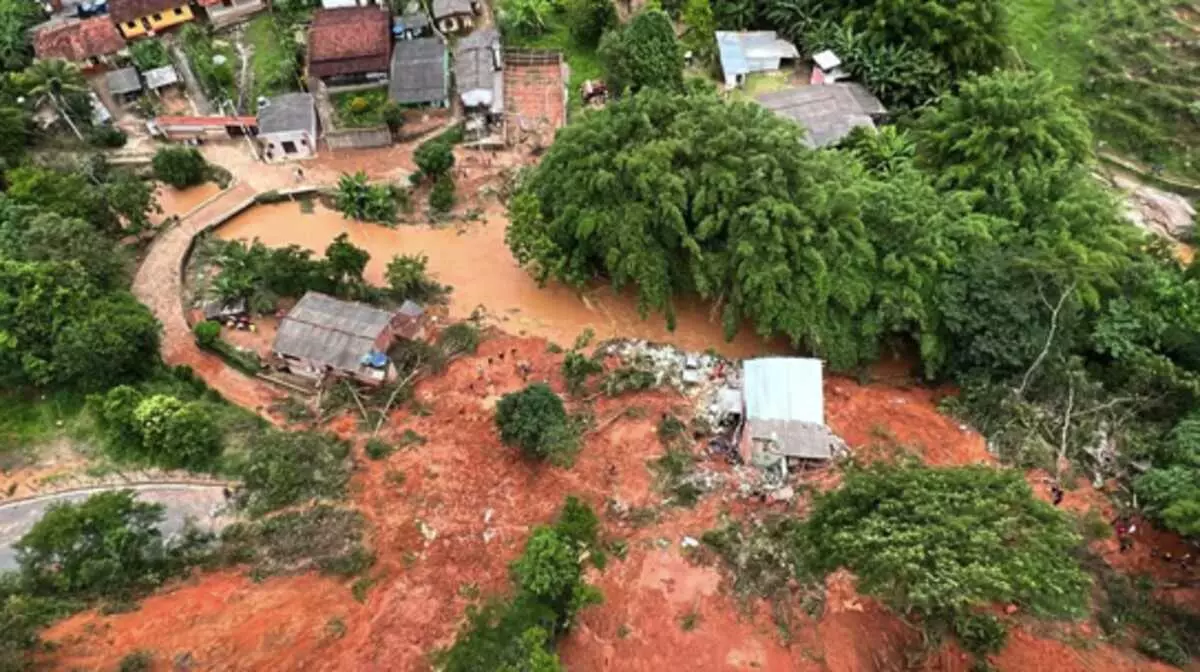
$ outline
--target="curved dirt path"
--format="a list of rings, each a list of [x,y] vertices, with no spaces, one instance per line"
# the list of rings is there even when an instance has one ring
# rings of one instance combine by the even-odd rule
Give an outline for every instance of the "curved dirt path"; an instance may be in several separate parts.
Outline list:
[[[99,492],[129,489],[136,492],[140,501],[165,505],[165,517],[159,528],[166,537],[181,531],[189,518],[203,529],[217,530],[227,521],[227,517],[216,513],[225,503],[223,489],[228,484],[221,482],[211,484],[179,483],[149,483],[83,488],[25,499],[0,505],[0,571],[17,568],[15,549],[11,547],[36,524],[51,505],[62,502],[80,502]]]
[[[266,408],[282,394],[268,383],[246,375],[226,365],[219,357],[201,350],[195,343],[185,316],[182,302],[183,268],[193,238],[225,215],[235,211],[256,194],[255,189],[244,183],[238,183],[183,217],[181,221],[155,238],[137,272],[132,287],[134,295],[149,308],[163,325],[162,358],[169,365],[186,365],[230,402],[254,411],[274,423]]]

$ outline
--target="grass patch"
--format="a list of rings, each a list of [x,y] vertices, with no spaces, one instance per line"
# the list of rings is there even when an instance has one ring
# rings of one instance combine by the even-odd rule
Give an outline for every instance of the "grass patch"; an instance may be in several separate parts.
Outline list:
[[[237,89],[236,80],[239,67],[239,58],[233,45],[227,41],[215,39],[205,27],[195,23],[189,23],[180,30],[179,37],[193,72],[207,96],[215,102],[228,99],[236,100]]]
[[[74,436],[86,422],[80,417],[85,401],[85,394],[67,391],[44,392],[30,391],[6,391],[0,394],[0,468],[12,468],[8,460],[18,460],[30,449],[64,436]]]
[[[259,96],[272,96],[299,89],[296,49],[292,32],[278,22],[272,14],[261,14],[253,19],[247,26],[244,37],[253,49],[253,60],[251,65],[253,70],[255,99]]]
[[[384,125],[383,110],[387,102],[387,90],[382,88],[367,90],[337,93],[329,96],[338,120],[338,125],[345,128],[361,128]]]
[[[1081,0],[1015,0],[1010,8],[1011,34],[1016,52],[1033,68],[1051,71],[1060,83],[1070,88],[1087,116],[1101,146],[1186,177],[1200,177],[1200,106],[1194,93],[1200,85],[1200,56],[1194,46],[1200,17],[1182,12],[1176,15],[1176,3],[1165,0],[1108,0],[1098,3]]]
[[[568,101],[569,113],[573,114],[582,108],[581,91],[584,81],[603,79],[604,69],[594,48],[577,44],[572,38],[566,21],[566,17],[559,13],[553,13],[546,19],[546,31],[537,37],[528,37],[517,35],[505,35],[505,40],[508,45],[520,48],[555,50],[562,52],[569,66],[570,74],[568,85]]]

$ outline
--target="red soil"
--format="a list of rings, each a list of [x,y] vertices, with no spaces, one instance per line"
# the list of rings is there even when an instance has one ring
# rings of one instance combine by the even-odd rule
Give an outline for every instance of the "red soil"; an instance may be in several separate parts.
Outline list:
[[[744,669],[857,671],[899,669],[919,635],[872,600],[858,596],[848,574],[831,576],[825,611],[818,620],[793,612],[789,643],[784,643],[765,603],[738,605],[716,568],[691,563],[680,542],[714,527],[723,511],[739,513],[764,506],[737,499],[730,489],[709,495],[692,509],[668,509],[657,523],[640,529],[603,515],[608,498],[638,506],[657,502],[646,461],[662,453],[653,429],[662,413],[687,404],[673,391],[656,391],[595,401],[598,429],[590,434],[570,470],[531,464],[498,442],[491,411],[498,396],[524,385],[515,363],[530,362],[533,380],[547,380],[558,390],[561,355],[547,354],[545,340],[502,336],[485,341],[476,356],[455,361],[444,374],[422,382],[415,393],[434,413],[422,417],[405,408],[394,413],[384,433],[392,441],[411,428],[428,440],[377,462],[360,458],[352,489],[354,500],[370,521],[378,562],[370,573],[377,581],[361,607],[351,600],[347,582],[310,575],[275,579],[257,585],[231,571],[202,576],[177,589],[149,598],[138,612],[107,617],[88,612],[57,625],[47,635],[60,646],[45,662],[49,666],[112,669],[121,657],[138,648],[157,652],[159,666],[179,652],[191,650],[196,669],[249,670],[429,670],[429,651],[452,642],[468,604],[508,589],[508,564],[519,553],[532,527],[549,521],[568,493],[580,496],[601,513],[606,536],[628,541],[626,559],[610,558],[607,569],[589,577],[604,593],[604,603],[586,610],[559,650],[567,667],[575,672]],[[856,448],[878,441],[871,428],[878,426],[937,465],[988,461],[980,438],[935,412],[932,393],[833,379],[826,386],[829,423]],[[1157,669],[1140,659],[1100,643],[1086,652],[1017,629],[1009,646],[995,659],[999,669],[1071,671]],[[927,664],[928,669],[967,671],[970,662],[949,648]],[[326,627],[334,616],[345,622],[345,636],[336,640]],[[345,435],[355,431],[356,418],[344,417],[331,427]],[[695,612],[695,628],[685,631],[680,619]],[[634,406],[643,410],[632,418],[622,414]]]

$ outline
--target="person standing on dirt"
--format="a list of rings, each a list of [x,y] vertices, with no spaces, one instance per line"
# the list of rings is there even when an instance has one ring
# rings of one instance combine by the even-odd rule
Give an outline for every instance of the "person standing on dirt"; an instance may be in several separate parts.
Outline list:
[[[1123,553],[1131,549],[1133,545],[1132,533],[1136,528],[1129,524],[1126,518],[1122,517],[1117,520],[1115,527],[1115,531],[1119,544],[1119,552]]]
[[[303,182],[304,178],[304,173],[301,167],[297,166],[295,170],[295,177],[297,182]]]
[[[1052,502],[1055,507],[1059,506],[1063,500],[1065,494],[1063,489],[1058,482],[1054,482],[1050,489]]]

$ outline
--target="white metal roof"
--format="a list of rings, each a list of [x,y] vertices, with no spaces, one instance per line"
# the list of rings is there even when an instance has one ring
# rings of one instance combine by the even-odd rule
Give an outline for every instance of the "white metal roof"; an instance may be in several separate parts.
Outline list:
[[[827,71],[835,69],[842,64],[840,58],[831,50],[824,50],[813,55],[812,59],[817,66],[823,70]]]
[[[744,373],[744,391],[747,420],[760,420],[797,421],[824,425],[824,412],[822,380],[822,360],[806,358],[772,357],[748,360],[743,363]]]

